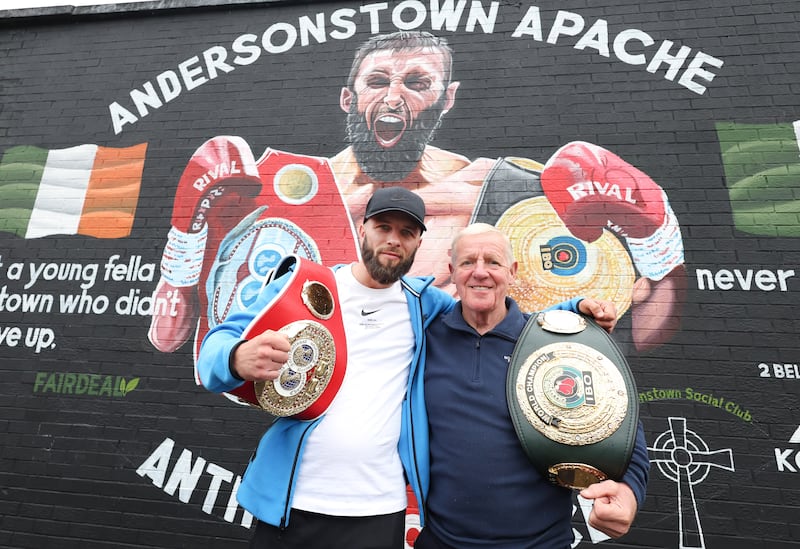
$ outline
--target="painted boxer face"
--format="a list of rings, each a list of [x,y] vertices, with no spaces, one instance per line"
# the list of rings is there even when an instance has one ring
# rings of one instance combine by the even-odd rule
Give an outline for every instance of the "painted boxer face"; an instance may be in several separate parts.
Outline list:
[[[445,58],[437,49],[415,49],[411,50],[379,50],[365,57],[355,78],[352,91],[343,92],[342,107],[348,110],[347,125],[348,140],[363,171],[378,181],[401,181],[417,165],[427,144],[431,141],[443,115],[452,103],[450,96],[457,86],[445,83]]]

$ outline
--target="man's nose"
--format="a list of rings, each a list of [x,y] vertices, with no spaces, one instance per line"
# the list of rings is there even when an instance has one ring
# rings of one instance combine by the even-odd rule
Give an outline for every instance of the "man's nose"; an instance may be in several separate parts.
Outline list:
[[[384,101],[389,108],[396,109],[400,107],[404,104],[404,85],[402,80],[396,79],[390,82]]]
[[[488,276],[488,270],[486,266],[487,265],[485,261],[480,259],[475,262],[475,266],[473,270],[473,275],[480,278]]]
[[[398,247],[401,241],[400,236],[400,232],[397,230],[391,230],[387,236],[387,245],[394,247]]]

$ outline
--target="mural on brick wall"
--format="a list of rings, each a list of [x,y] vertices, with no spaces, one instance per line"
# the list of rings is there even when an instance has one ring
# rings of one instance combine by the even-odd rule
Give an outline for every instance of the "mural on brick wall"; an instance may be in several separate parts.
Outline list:
[[[272,419],[268,414],[203,390],[192,368],[207,331],[253,302],[278,259],[290,252],[330,266],[359,259],[357,229],[372,191],[384,185],[404,185],[426,199],[428,228],[411,274],[434,274],[438,286],[452,292],[448,271],[450,240],[459,229],[475,221],[497,225],[510,236],[520,268],[512,296],[529,312],[580,294],[614,300],[621,316],[615,335],[634,369],[652,468],[646,504],[622,544],[669,547],[796,547],[800,429],[795,272],[798,249],[797,167],[800,156],[800,111],[791,100],[791,57],[754,71],[735,34],[718,27],[719,14],[667,9],[652,1],[600,7],[494,2],[398,2],[384,4],[330,3],[184,10],[67,20],[34,18],[6,22],[0,35],[11,60],[0,137],[0,348],[9,359],[0,371],[11,406],[2,408],[9,443],[3,443],[1,471],[18,525],[0,527],[0,545],[23,546],[23,538],[81,537],[53,532],[64,519],[54,512],[39,527],[23,525],[37,506],[89,508],[81,526],[100,533],[110,519],[90,511],[121,501],[116,522],[131,521],[128,544],[170,531],[169,547],[195,542],[199,533],[244,543],[254,518],[236,503],[236,492],[250,454]],[[592,502],[574,497],[574,548],[610,539],[587,524]],[[738,1],[775,49],[793,39],[768,39],[768,2]],[[74,51],[86,74],[55,64],[59,51]],[[418,525],[416,502],[410,502],[406,543],[412,547]],[[58,85],[36,85],[48,69]],[[742,90],[773,99],[763,107]],[[50,482],[28,486],[29,474]],[[165,29],[178,40],[162,43]],[[113,543],[113,533],[92,534]]]

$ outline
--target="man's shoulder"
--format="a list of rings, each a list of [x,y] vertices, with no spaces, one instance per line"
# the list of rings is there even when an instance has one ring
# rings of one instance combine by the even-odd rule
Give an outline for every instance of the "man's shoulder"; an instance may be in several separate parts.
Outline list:
[[[419,299],[426,314],[433,312],[437,314],[451,309],[455,303],[455,299],[450,294],[439,288],[433,285],[435,277],[431,276],[405,276],[400,280],[405,290]]]
[[[405,287],[412,290],[416,293],[420,293],[432,289],[436,289],[431,286],[434,279],[434,276],[403,276],[401,279],[401,284]]]
[[[424,152],[424,156],[431,160],[457,162],[464,166],[471,164],[472,161],[464,155],[448,150],[431,145],[427,145]]]
[[[430,275],[425,276],[402,276],[401,281],[402,285],[416,294],[430,296],[442,300],[455,300],[452,296],[443,290],[433,285],[436,277]]]

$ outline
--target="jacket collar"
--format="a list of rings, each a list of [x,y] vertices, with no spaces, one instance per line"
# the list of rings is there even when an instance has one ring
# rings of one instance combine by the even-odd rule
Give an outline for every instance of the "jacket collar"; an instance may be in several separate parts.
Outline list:
[[[507,309],[507,314],[500,323],[483,336],[492,334],[515,342],[525,325],[530,315],[523,314],[514,300],[510,297],[506,297],[505,302]],[[462,312],[462,304],[459,300],[452,311],[443,316],[443,321],[445,325],[452,329],[478,335],[476,331],[464,320]]]
[[[402,286],[412,292],[413,294],[418,295],[422,293],[425,289],[432,284],[434,280],[433,276],[412,277],[404,276],[400,278]]]

